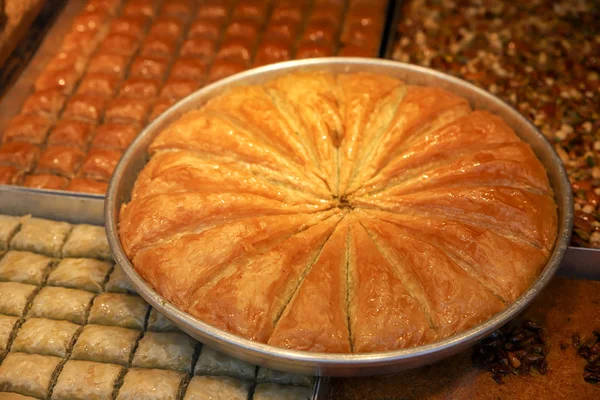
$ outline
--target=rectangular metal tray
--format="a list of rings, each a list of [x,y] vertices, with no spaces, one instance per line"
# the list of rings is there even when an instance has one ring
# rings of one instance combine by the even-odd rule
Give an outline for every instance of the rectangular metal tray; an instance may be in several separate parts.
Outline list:
[[[65,192],[32,190],[32,189],[0,185],[0,214],[17,216],[26,215],[42,218],[73,223],[86,223],[96,225],[104,225],[104,198],[82,194],[65,194]],[[312,400],[326,399],[329,397],[330,383],[328,378],[315,377],[315,382]]]

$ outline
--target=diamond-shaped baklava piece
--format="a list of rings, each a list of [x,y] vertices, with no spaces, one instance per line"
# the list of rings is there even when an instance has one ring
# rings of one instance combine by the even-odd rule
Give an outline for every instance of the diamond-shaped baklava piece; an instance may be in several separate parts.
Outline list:
[[[194,374],[197,375],[222,375],[240,379],[250,380],[254,380],[256,367],[249,363],[234,358],[219,352],[218,352],[211,348],[203,346],[198,360],[196,364]]]
[[[135,295],[111,293],[103,293],[97,296],[90,312],[88,323],[117,326],[126,328],[143,330],[146,315],[149,305],[140,297]]]
[[[252,383],[248,381],[240,380],[228,377],[214,376],[194,376],[190,382],[185,393],[184,400],[205,400],[214,399],[243,400],[247,400],[249,389]]]
[[[59,257],[63,245],[71,229],[71,225],[64,222],[59,222],[36,218],[30,218],[23,221],[20,231],[15,235],[11,241],[11,247],[17,250],[31,251],[44,254],[55,257]]]
[[[14,327],[16,323],[19,319],[13,316],[0,315],[0,352],[3,352],[7,350],[8,341]]]
[[[67,321],[60,321],[41,318],[30,318],[21,326],[15,340],[12,345],[11,351],[40,354],[61,357],[65,357],[73,337],[80,326]]]
[[[154,307],[150,312],[148,323],[147,330],[157,332],[175,332],[180,331],[175,324],[161,313],[157,311]]]
[[[136,293],[136,292],[131,283],[119,265],[115,265],[114,269],[110,275],[108,282],[106,284],[105,289],[107,292],[130,293]]]
[[[194,339],[182,333],[164,332],[166,333],[152,332],[146,332],[140,341],[136,351],[132,362],[132,366],[137,367],[167,369],[191,373],[192,361],[195,347],[197,343]]]
[[[30,313],[30,317],[41,317],[45,318],[70,321],[80,325],[85,323],[87,311],[91,302],[95,295],[94,293],[75,289],[56,287],[44,287],[36,297],[34,298]]]
[[[139,399],[152,400],[175,399],[179,390],[179,386],[184,374],[173,371],[154,369],[132,368],[126,374],[122,385],[117,396],[117,400],[130,400]]]
[[[10,241],[20,227],[22,218],[14,216],[0,215],[0,250],[4,250],[8,248]]]
[[[68,360],[64,366],[59,376],[52,395],[52,400],[71,400],[75,399],[88,400],[101,400],[110,398],[122,367],[117,365],[82,361]]]
[[[0,391],[7,391],[32,396],[39,398],[45,398],[50,385],[51,379],[54,372],[61,359],[57,357],[11,352],[6,357],[0,366]]]
[[[53,260],[45,256],[29,252],[21,251],[8,251],[0,261],[0,280],[25,283],[36,285],[40,285],[43,281],[46,270]]]
[[[73,349],[71,358],[77,360],[84,360],[125,365],[128,363],[131,352],[141,332],[134,330],[119,327],[98,325],[86,325],[77,340]]]
[[[111,263],[88,258],[63,258],[56,267],[50,274],[47,281],[48,285],[80,289],[92,292],[101,292],[103,284],[112,266]]]
[[[36,286],[14,282],[0,282],[0,314],[19,316],[19,317],[23,315],[27,302],[36,289]]]
[[[108,260],[112,259],[111,253],[104,227],[84,224],[79,225],[75,225],[62,250],[62,257],[84,257]]]

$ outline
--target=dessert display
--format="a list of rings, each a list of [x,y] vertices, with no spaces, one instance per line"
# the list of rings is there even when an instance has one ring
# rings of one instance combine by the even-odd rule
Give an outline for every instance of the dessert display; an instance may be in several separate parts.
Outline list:
[[[414,86],[388,76],[366,73],[297,72],[256,85],[230,89],[184,115],[157,135],[149,147],[150,159],[137,178],[129,202],[120,209],[119,232],[122,247],[138,273],[167,301],[210,325],[248,339],[288,349],[335,353],[359,353],[400,349],[433,342],[475,326],[505,308],[526,291],[545,265],[556,241],[557,209],[544,167],[532,151],[502,119],[486,111],[472,109],[465,99],[436,87]]]
[[[254,67],[287,60],[338,55],[376,57],[382,40],[387,0],[333,0],[272,1],[268,0],[179,0],[173,1],[137,0],[89,0],[74,19],[72,26],[53,56],[32,83],[32,92],[24,102],[19,113],[0,129],[0,184],[20,185],[35,188],[104,194],[116,164],[127,147],[146,125],[179,100],[207,84]]]
[[[201,344],[183,333],[136,294],[120,268],[113,263],[104,227],[85,224],[75,224],[25,216],[0,215],[0,398],[37,399],[195,399],[220,398],[245,400],[252,399],[280,399],[307,400],[313,397],[315,378],[269,370],[229,357]]]
[[[575,223],[571,245],[600,249],[600,95],[600,60],[599,31],[595,22],[600,18],[600,10],[594,0],[588,0],[575,3],[569,0],[516,2],[457,2],[450,0],[412,0],[404,2],[393,56],[395,60],[425,66],[454,75],[471,82],[508,102],[526,117],[550,140],[569,173],[574,197]]]

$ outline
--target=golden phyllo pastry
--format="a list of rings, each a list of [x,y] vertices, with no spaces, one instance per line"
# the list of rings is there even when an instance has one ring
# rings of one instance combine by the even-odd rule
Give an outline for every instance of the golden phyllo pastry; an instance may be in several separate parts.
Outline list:
[[[366,73],[321,73],[294,73],[257,85],[232,88],[184,115],[156,136],[149,148],[150,160],[138,177],[129,202],[121,208],[119,232],[122,245],[138,274],[169,302],[207,323],[245,338],[280,347],[305,351],[338,353],[386,351],[420,345],[442,339],[479,324],[513,303],[538,276],[553,250],[557,233],[557,208],[545,169],[534,153],[501,118],[486,111],[472,109],[467,100],[439,88],[414,86],[392,77]],[[271,387],[256,388],[266,397]]]

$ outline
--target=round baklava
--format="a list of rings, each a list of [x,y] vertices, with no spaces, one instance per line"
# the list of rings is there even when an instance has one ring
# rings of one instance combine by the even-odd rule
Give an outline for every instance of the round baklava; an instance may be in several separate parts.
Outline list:
[[[436,87],[413,86],[390,76],[365,73],[321,73],[292,73],[258,85],[232,88],[183,116],[160,133],[149,146],[150,159],[137,178],[129,203],[121,208],[119,232],[122,245],[137,272],[166,300],[208,324],[251,340],[289,349],[338,353],[386,351],[420,345],[442,339],[480,323],[515,301],[533,282],[547,262],[557,236],[557,206],[544,168],[533,152],[502,119],[486,111],[473,111],[466,99]]]

